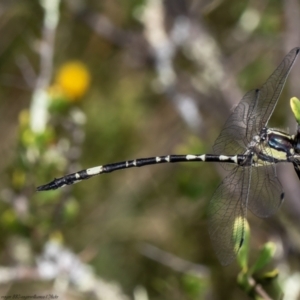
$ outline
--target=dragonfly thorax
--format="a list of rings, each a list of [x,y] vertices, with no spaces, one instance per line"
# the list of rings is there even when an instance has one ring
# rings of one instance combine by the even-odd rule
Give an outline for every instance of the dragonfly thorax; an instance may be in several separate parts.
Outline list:
[[[248,152],[249,153],[254,149],[260,144],[262,140],[260,136],[259,135],[255,135],[250,142],[247,147],[248,150],[245,152],[246,156]]]
[[[284,132],[278,130],[272,129],[268,129],[267,132],[267,137],[266,141],[268,145],[272,150],[272,155],[273,153],[274,157],[279,159],[285,157],[285,159],[295,153],[294,146],[294,140],[292,136]]]
[[[259,135],[254,136],[251,141],[248,145],[248,150],[243,154],[252,157],[252,166],[262,166],[266,164],[270,164],[287,161],[293,156],[295,152],[294,147],[295,142],[294,137],[284,132],[274,129],[264,127],[261,131]]]

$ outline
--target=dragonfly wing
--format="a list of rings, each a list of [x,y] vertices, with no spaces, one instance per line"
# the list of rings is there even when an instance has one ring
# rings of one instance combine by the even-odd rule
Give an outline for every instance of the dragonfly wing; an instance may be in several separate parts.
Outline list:
[[[268,217],[272,215],[278,210],[282,203],[284,199],[284,194],[282,186],[277,176],[276,171],[276,166],[273,164],[269,165],[265,165],[258,167],[252,167],[251,183],[251,187],[249,192],[248,203],[248,208],[257,216],[261,218]]]
[[[259,90],[251,90],[245,95],[229,117],[226,122],[220,134],[216,140],[213,146],[213,153],[221,155],[232,155],[238,153],[244,153],[248,144],[252,138],[252,121],[255,109],[257,105],[257,101],[259,97]],[[225,169],[230,170],[234,167],[228,164],[221,164]]]
[[[284,86],[285,82],[296,59],[299,53],[300,48],[298,47],[291,50],[285,57],[281,63],[277,68],[267,80],[260,90],[260,96],[257,105],[256,129],[259,131],[266,126],[276,106],[279,97],[281,93]]]
[[[210,202],[208,210],[208,228],[213,247],[221,264],[226,265],[230,264],[236,256],[243,243],[245,222],[247,213],[247,206],[246,206],[249,188],[251,168],[249,167],[237,167],[231,171],[230,175],[226,177],[217,189]]]

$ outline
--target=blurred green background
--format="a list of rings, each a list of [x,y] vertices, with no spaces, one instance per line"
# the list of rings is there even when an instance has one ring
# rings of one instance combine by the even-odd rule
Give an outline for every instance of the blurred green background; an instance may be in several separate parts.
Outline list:
[[[248,89],[260,87],[292,47],[300,46],[300,1],[174,0],[104,0],[100,1],[66,0],[0,0],[0,113],[0,168],[0,224],[0,295],[56,295],[61,299],[167,299],[250,299],[255,293],[243,290],[237,283],[239,267],[236,263],[224,268],[219,263],[212,249],[207,231],[206,210],[209,201],[225,173],[217,164],[193,163],[150,166],[103,175],[57,191],[36,193],[35,188],[57,177],[89,167],[135,158],[168,154],[211,153],[211,148],[230,112]],[[277,281],[287,299],[299,299],[300,253],[299,223],[300,209],[298,181],[291,167],[277,168],[286,193],[286,200],[280,212],[270,219],[262,220],[248,214],[251,231],[250,262],[256,258],[262,245],[270,240],[276,244],[277,251],[266,271],[277,269],[279,274]],[[270,125],[294,132],[296,126],[289,107],[289,97],[299,96],[300,63],[296,62]],[[75,69],[65,69],[74,61]],[[281,299],[282,294],[278,293],[273,299]]]

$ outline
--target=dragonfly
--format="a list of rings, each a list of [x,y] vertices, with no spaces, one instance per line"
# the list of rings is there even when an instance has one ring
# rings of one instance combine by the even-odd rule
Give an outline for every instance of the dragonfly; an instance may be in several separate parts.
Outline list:
[[[300,131],[293,136],[283,131],[266,127],[275,108],[289,73],[299,53],[300,47],[296,47],[289,52],[280,64],[260,89],[254,89],[246,93],[227,120],[213,146],[213,154],[201,154],[167,155],[135,159],[97,166],[79,171],[54,180],[44,185],[37,187],[37,191],[44,191],[53,190],[85,180],[97,175],[108,173],[123,169],[166,163],[191,162],[218,162],[229,173],[217,188],[208,205],[208,229],[213,248],[221,264],[225,266],[233,261],[243,244],[245,232],[245,225],[248,209],[256,216],[263,218],[273,215],[280,207],[284,199],[284,193],[276,171],[276,163],[291,162],[300,180]]]

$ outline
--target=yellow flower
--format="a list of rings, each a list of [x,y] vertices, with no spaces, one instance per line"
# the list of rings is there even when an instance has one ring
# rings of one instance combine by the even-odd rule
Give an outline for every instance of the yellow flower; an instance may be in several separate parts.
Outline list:
[[[75,100],[83,96],[87,90],[90,84],[90,74],[86,66],[82,62],[78,61],[71,61],[66,63],[60,68],[56,77],[56,84],[66,97],[71,100]]]

